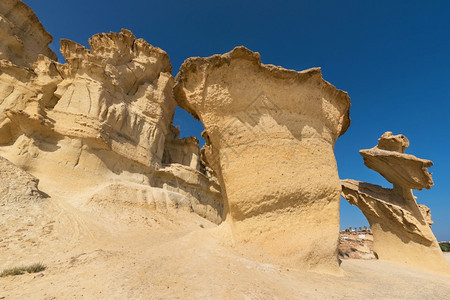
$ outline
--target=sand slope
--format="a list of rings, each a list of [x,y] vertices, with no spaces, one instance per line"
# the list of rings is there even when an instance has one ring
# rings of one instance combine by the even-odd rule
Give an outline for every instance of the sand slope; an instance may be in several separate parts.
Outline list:
[[[145,299],[180,298],[203,299],[296,299],[303,298],[368,299],[442,299],[450,295],[450,277],[429,274],[374,260],[343,260],[342,267],[345,273],[342,277],[312,273],[262,263],[244,256],[247,250],[234,247],[225,225],[217,226],[193,213],[172,209],[141,209],[114,203],[90,203],[86,195],[61,195],[44,188],[44,192],[53,196],[40,203],[0,206],[0,215],[4,225],[0,229],[0,269],[41,261],[49,268],[38,274],[29,274],[0,278],[0,298],[11,299],[65,299],[72,298]]]

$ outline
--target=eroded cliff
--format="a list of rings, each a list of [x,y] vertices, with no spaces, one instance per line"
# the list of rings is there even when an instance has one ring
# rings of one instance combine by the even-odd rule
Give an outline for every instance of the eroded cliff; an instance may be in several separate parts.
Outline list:
[[[174,79],[171,74],[172,67],[167,53],[141,39],[137,39],[130,31],[124,29],[119,33],[99,33],[89,39],[89,49],[70,40],[61,40],[61,51],[67,63],[61,64],[54,60],[55,56],[47,46],[51,39],[31,10],[20,1],[6,1],[0,5],[1,18],[8,18],[11,30],[3,32],[12,39],[19,38],[25,49],[31,49],[23,55],[10,47],[5,50],[0,63],[0,155],[39,178],[43,187],[55,195],[62,193],[74,193],[93,204],[92,199],[117,203],[129,201],[126,195],[132,195],[141,186],[142,202],[147,202],[151,206],[159,200],[149,195],[153,192],[172,203],[174,207],[185,207],[176,203],[187,203],[189,209],[217,223],[221,222],[222,204],[219,185],[203,171],[198,143],[192,142],[195,138],[181,140],[173,134],[172,123],[176,102],[173,96]],[[115,193],[119,185],[123,191],[130,185],[130,192]]]

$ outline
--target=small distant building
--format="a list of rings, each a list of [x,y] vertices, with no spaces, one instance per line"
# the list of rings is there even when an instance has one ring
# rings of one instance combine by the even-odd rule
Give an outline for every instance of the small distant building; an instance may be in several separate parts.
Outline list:
[[[367,238],[366,237],[366,235],[364,234],[360,234],[359,233],[358,238],[363,239]]]

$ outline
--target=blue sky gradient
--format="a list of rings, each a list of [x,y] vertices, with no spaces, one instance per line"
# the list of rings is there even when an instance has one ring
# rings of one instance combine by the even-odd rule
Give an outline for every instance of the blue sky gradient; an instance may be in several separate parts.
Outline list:
[[[340,177],[359,180],[391,187],[380,175],[364,166],[358,150],[374,147],[382,133],[389,131],[406,135],[411,142],[407,153],[431,160],[436,164],[430,168],[435,184],[431,190],[415,191],[418,201],[430,207],[434,224],[432,228],[439,240],[450,240],[450,203],[449,199],[450,173],[449,89],[450,85],[450,1],[257,1],[233,0],[217,2],[209,1],[94,1],[24,0],[35,12],[47,30],[55,39],[51,46],[62,62],[58,40],[66,38],[87,46],[88,37],[100,32],[119,31],[123,28],[131,30],[137,37],[163,49],[170,55],[174,76],[185,59],[194,56],[208,56],[229,51],[240,44],[261,54],[263,63],[278,65],[291,69],[302,70],[313,67],[322,67],[323,77],[338,88],[348,92],[352,102],[351,113],[352,123],[347,133],[337,141],[335,149]],[[341,210],[341,228],[369,225],[360,211],[343,200]],[[199,135],[203,126],[178,107],[174,123],[181,126],[182,136]]]

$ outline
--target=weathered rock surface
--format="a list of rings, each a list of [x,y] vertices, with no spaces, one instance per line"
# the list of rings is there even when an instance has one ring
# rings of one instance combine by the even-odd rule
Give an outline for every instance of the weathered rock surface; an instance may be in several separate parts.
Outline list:
[[[404,153],[405,149],[409,146],[409,141],[402,135],[393,136],[391,132],[385,132],[379,140],[378,146],[368,150],[360,150],[366,165],[375,170],[393,184],[394,189],[387,189],[380,186],[353,180],[342,180],[342,196],[348,200],[350,204],[358,206],[369,221],[374,237],[374,251],[380,259],[392,261],[434,272],[450,273],[450,270],[436,239],[430,228],[432,223],[430,209],[424,205],[417,204],[411,189],[430,188],[433,184],[432,178],[426,167],[433,165],[431,161],[420,159]]]
[[[158,48],[153,47],[142,40],[136,40],[131,32],[124,30],[120,33],[98,34],[90,39],[91,51],[71,41],[62,41],[61,49],[68,63],[61,65],[42,55],[33,65],[33,69],[23,68],[8,62],[2,66],[0,77],[2,88],[5,93],[0,102],[0,130],[1,142],[4,146],[2,151],[8,158],[7,149],[25,148],[27,151],[12,151],[17,157],[11,160],[19,165],[31,167],[32,160],[40,155],[39,144],[48,143],[47,147],[54,147],[53,151],[47,148],[47,154],[63,151],[61,141],[66,140],[69,144],[76,143],[69,152],[76,148],[72,167],[93,168],[84,164],[82,152],[86,150],[101,158],[103,151],[124,161],[124,165],[136,164],[154,170],[162,166],[165,136],[168,132],[174,109],[176,105],[172,95],[173,79],[170,74],[171,67],[167,54]],[[61,156],[54,163],[59,164]]]
[[[175,163],[166,166],[158,170],[154,175],[151,184],[152,186],[162,188],[169,191],[177,193],[186,197],[190,200],[190,206],[192,211],[214,223],[219,224],[222,222],[223,207],[223,201],[221,193],[221,188],[214,178],[209,177],[203,173],[184,165]]]
[[[18,203],[37,202],[43,199],[43,195],[38,188],[38,179],[13,164],[4,158],[0,156],[0,206],[4,206],[13,203]]]
[[[6,263],[10,262],[13,258],[8,258],[8,254],[12,252],[12,256],[16,255],[22,248],[31,248],[40,244],[44,238],[41,236],[37,238],[33,238],[35,229],[42,235],[46,235],[48,231],[48,227],[46,215],[54,211],[48,205],[48,195],[42,192],[38,187],[39,180],[27,172],[0,156],[0,257],[0,264],[3,268]]]
[[[172,67],[167,53],[134,36],[130,31],[124,29],[119,33],[97,34],[89,39],[90,49],[69,40],[61,40],[61,51],[67,62],[63,65],[53,60],[54,55],[37,47],[38,40],[47,46],[51,38],[28,7],[20,1],[6,1],[0,5],[2,15],[8,17],[12,28],[19,28],[25,49],[34,49],[35,57],[29,54],[24,61],[18,61],[11,49],[6,49],[4,59],[0,61],[0,155],[39,178],[42,184],[54,194],[86,192],[86,201],[99,193],[98,187],[111,186],[134,186],[130,196],[137,188],[134,184],[141,185],[141,195],[148,193],[148,188],[165,189],[168,194],[179,193],[177,197],[168,197],[172,200],[179,196],[189,202],[189,209],[217,223],[221,222],[222,203],[220,195],[220,188],[213,178],[206,176],[201,163],[198,141],[194,138],[179,139],[171,124],[177,104],[173,96],[174,79],[171,75]],[[11,38],[15,38],[14,31],[5,32]],[[36,27],[42,31],[38,35]],[[128,193],[116,193],[122,196]],[[128,203],[126,197],[122,201]]]
[[[350,99],[346,93],[337,89],[322,78],[320,69],[316,68],[299,72],[261,63],[259,55],[241,46],[228,53],[205,58],[190,58],[184,62],[176,79],[175,96],[180,106],[202,121],[205,127],[206,146],[203,150],[207,162],[217,174],[225,200],[224,215],[232,228],[235,240],[240,244],[246,244],[273,256],[273,262],[332,272],[338,269],[336,254],[339,230],[339,199],[340,187],[333,147],[337,138],[345,132],[350,123],[349,115]]]
[[[199,140],[195,136],[180,139],[180,132],[178,128],[171,126],[171,134],[167,135],[164,148],[163,164],[167,164],[176,163],[188,166],[195,170],[200,170],[201,166]]]
[[[176,104],[172,95],[173,78],[170,74],[171,66],[167,54],[160,49],[152,46],[140,39],[136,39],[127,29],[118,34],[114,33],[94,35],[90,40],[91,51],[71,41],[62,40],[61,51],[68,63],[61,65],[45,57],[41,56],[33,66],[33,70],[20,69],[28,75],[18,77],[14,69],[1,75],[5,85],[9,82],[10,94],[1,102],[5,112],[2,122],[8,124],[1,128],[3,143],[12,143],[20,133],[31,133],[39,131],[47,135],[62,136],[80,139],[92,148],[110,150],[125,158],[155,169],[160,167],[164,148],[164,139],[167,134]],[[17,88],[16,78],[26,81]],[[13,65],[11,69],[18,68]]]
[[[401,187],[408,190],[414,189],[421,190],[424,188],[429,189],[433,186],[433,181],[431,175],[426,169],[434,164],[430,160],[422,159],[404,153],[405,149],[409,146],[409,141],[404,135],[392,135],[392,132],[386,132],[381,137],[377,146],[371,149],[361,150],[360,153],[364,159],[364,164],[369,168],[381,174],[387,180],[395,186]]]
[[[0,3],[0,60],[7,60],[12,62],[17,65],[23,66],[27,66],[36,61],[40,54],[44,55],[52,59],[56,60],[56,55],[48,46],[52,41],[52,37],[44,28],[32,10],[20,0],[2,0]]]
[[[434,221],[432,221],[431,216],[431,210],[426,205],[422,204],[418,204],[418,206],[420,210],[426,221],[430,227],[433,225]]]

